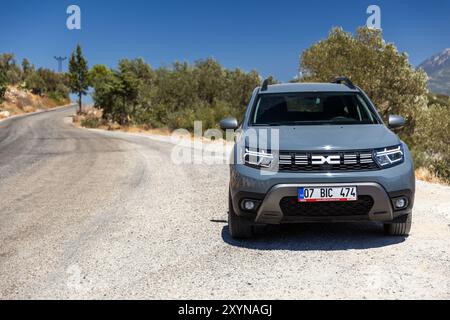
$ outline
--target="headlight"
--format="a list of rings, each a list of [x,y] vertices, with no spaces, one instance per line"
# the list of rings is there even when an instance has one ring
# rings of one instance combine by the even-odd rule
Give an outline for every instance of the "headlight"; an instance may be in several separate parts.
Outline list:
[[[374,154],[374,158],[376,162],[380,167],[385,168],[394,167],[392,166],[398,165],[404,162],[404,150],[402,145],[375,150]]]
[[[248,148],[245,148],[244,159],[245,165],[258,168],[270,168],[273,162],[274,158],[273,154],[264,150],[257,150],[259,151],[252,150]]]

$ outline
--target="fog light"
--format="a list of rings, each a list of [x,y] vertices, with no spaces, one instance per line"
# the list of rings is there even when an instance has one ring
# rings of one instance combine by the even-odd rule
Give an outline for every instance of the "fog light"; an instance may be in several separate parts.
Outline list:
[[[245,210],[249,211],[253,211],[255,209],[256,205],[253,201],[247,200],[245,201],[244,201],[243,205]]]
[[[405,198],[399,198],[394,200],[394,204],[396,209],[402,209],[406,207],[408,203],[407,199]]]

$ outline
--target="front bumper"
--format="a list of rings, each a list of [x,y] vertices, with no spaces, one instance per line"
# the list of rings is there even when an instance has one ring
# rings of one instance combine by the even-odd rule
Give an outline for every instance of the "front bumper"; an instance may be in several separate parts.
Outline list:
[[[315,184],[279,185],[274,186],[269,192],[260,206],[255,218],[255,222],[259,223],[270,224],[290,223],[299,222],[319,222],[324,221],[333,222],[356,221],[382,221],[386,222],[391,221],[397,217],[408,213],[409,208],[401,211],[394,211],[390,197],[380,185],[376,183],[355,183],[358,190],[358,196],[369,196],[373,199],[374,203],[368,214],[362,215],[330,216],[312,217],[314,216],[285,216],[280,207],[280,200],[286,197],[291,197],[297,195],[298,188],[303,187],[319,187],[324,186]],[[330,187],[337,187],[344,186],[343,184],[326,184]]]
[[[390,222],[399,217],[411,213],[414,204],[415,180],[412,162],[406,160],[404,164],[392,168],[378,171],[356,172],[317,173],[278,173],[272,176],[265,176],[260,174],[259,170],[246,167],[242,165],[231,165],[230,190],[234,211],[239,215],[261,224],[272,224],[306,222],[338,222],[373,221]],[[345,185],[358,186],[358,196],[370,196],[375,203],[367,214],[335,216],[285,216],[279,202],[286,197],[297,197],[298,187],[305,187],[342,186]],[[240,206],[242,199],[253,199],[261,201],[256,212],[247,212]],[[409,201],[407,208],[397,211],[393,209],[392,199],[405,195]]]

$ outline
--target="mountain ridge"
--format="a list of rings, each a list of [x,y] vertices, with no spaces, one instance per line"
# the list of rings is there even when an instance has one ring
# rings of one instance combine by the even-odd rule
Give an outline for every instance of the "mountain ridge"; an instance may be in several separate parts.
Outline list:
[[[441,52],[434,55],[420,64],[418,67],[422,69],[427,73],[428,77],[428,87],[433,93],[450,95],[450,48],[446,48]]]

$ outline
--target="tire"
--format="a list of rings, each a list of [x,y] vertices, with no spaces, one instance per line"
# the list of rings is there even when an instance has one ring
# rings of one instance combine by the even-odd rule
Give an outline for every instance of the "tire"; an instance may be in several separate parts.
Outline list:
[[[231,195],[229,195],[229,202],[228,223],[229,233],[233,239],[247,239],[253,237],[253,227],[251,223],[247,220],[237,215],[235,212],[232,204]]]
[[[392,236],[402,236],[406,237],[409,236],[411,228],[412,222],[412,215],[410,212],[410,214],[398,218],[391,223],[387,224],[384,225],[384,229],[386,234]]]

